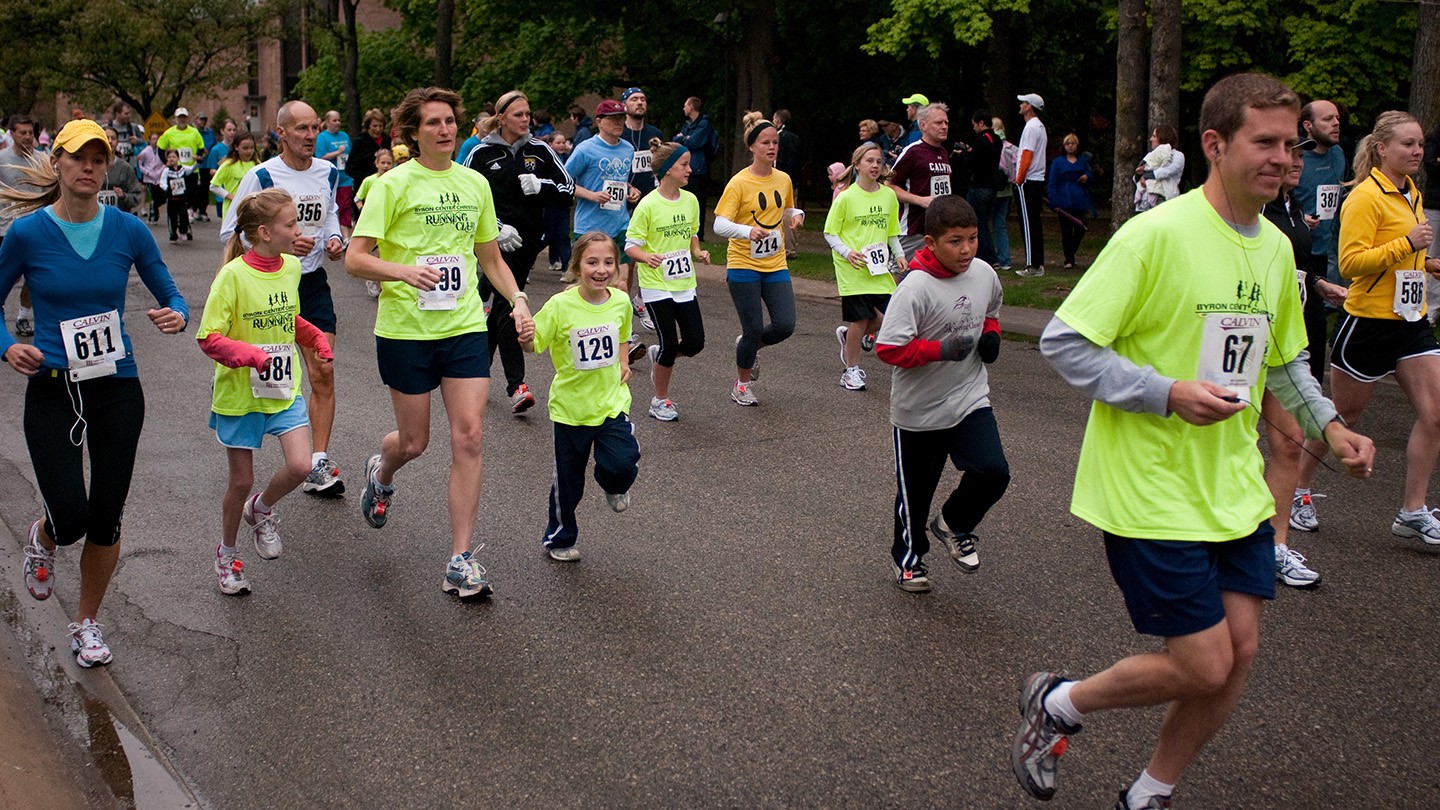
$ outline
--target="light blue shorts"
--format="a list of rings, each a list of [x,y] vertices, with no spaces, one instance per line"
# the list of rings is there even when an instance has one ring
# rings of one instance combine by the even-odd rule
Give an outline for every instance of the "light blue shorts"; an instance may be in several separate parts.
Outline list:
[[[254,413],[239,416],[223,415],[212,412],[209,421],[209,427],[214,430],[220,443],[227,448],[258,450],[265,435],[279,436],[299,428],[308,427],[308,409],[302,396],[297,396],[292,404],[285,410],[274,414]]]

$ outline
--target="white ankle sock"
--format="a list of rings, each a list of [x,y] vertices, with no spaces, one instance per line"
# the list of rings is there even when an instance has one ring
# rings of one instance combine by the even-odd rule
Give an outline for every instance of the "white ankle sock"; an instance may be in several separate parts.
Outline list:
[[[258,494],[255,497],[253,511],[269,514],[273,508],[264,503],[262,495]]]
[[[1082,724],[1085,715],[1077,709],[1070,699],[1070,693],[1074,685],[1074,681],[1064,681],[1055,687],[1044,699],[1044,708],[1053,716],[1072,726],[1078,726]]]
[[[319,462],[328,458],[328,453],[324,451],[312,452],[312,468],[319,463]]]
[[[1149,774],[1147,768],[1130,788],[1126,797],[1128,806],[1133,810],[1142,810],[1152,796],[1168,797],[1173,793],[1174,785],[1160,782]]]

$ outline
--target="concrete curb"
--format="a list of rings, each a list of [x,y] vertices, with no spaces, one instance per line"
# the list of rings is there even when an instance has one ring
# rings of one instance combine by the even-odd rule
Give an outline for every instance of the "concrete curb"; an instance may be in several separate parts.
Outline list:
[[[57,711],[70,739],[56,741],[62,746],[77,747],[93,760],[118,806],[140,810],[207,807],[189,786],[147,728],[105,667],[86,669],[79,666],[65,641],[70,618],[56,596],[39,603],[23,590],[23,547],[25,532],[0,521],[0,599],[7,606],[4,617],[23,657],[32,684],[45,704]],[[74,584],[78,575],[78,552],[65,554],[67,581]]]

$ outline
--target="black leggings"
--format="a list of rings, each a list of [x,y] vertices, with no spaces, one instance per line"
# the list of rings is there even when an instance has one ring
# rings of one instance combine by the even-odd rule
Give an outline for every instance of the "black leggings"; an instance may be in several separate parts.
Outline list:
[[[792,284],[788,279],[784,281],[729,281],[728,286],[743,331],[736,347],[737,368],[753,369],[758,350],[763,347],[778,344],[792,335],[796,324],[795,304]],[[764,323],[764,310],[768,310],[771,322],[767,327]]]
[[[55,377],[49,369],[44,369],[27,384],[23,429],[46,514],[45,530],[60,545],[70,545],[84,538],[95,545],[108,546],[119,542],[121,519],[130,484],[146,407],[139,378],[104,377],[72,384],[62,371]],[[81,442],[87,446],[90,463],[90,487],[87,495]]]
[[[702,351],[704,346],[704,326],[697,298],[683,303],[671,299],[646,302],[646,307],[653,319],[656,327],[658,350],[657,365],[672,368],[677,356],[693,357]]]
[[[498,349],[506,378],[506,395],[512,395],[524,381],[525,371],[524,353],[519,344],[518,335],[512,315],[513,309],[510,302],[496,292],[487,318],[488,346],[491,365]],[[502,257],[512,273],[519,290],[524,291],[531,268],[543,248],[541,234],[525,233],[522,246],[515,252],[502,253]],[[482,300],[490,295],[494,289],[481,272],[481,293]]]

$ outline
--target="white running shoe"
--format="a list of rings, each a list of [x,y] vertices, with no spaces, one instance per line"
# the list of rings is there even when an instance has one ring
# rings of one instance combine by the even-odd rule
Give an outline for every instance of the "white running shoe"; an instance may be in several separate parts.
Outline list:
[[[859,366],[846,368],[841,377],[841,385],[848,390],[855,391],[864,390],[866,386],[865,372]]]
[[[1302,531],[1311,532],[1316,532],[1319,528],[1318,518],[1314,506],[1314,500],[1326,497],[1322,494],[1313,494],[1307,490],[1297,492],[1292,501],[1292,506],[1289,521],[1291,528]]]
[[[42,520],[35,520],[30,527],[25,548],[24,577],[27,589],[31,596],[38,600],[45,600],[52,595],[54,584],[54,568],[55,552],[51,550],[47,551],[40,542],[38,536]]]
[[[1319,574],[1305,565],[1306,557],[1290,549],[1285,545],[1276,545],[1275,550],[1275,564],[1277,581],[1294,588],[1312,588],[1319,585],[1321,578]]]
[[[547,547],[547,554],[551,559],[562,562],[578,562],[581,558],[581,554],[579,550],[573,546],[564,548],[553,548]]]
[[[378,299],[382,289],[378,281],[366,280],[365,285],[368,296],[373,299]]]
[[[836,328],[835,333],[839,347],[842,368],[850,368],[846,350],[846,345],[848,330],[848,325],[841,325]]]
[[[234,595],[252,590],[243,570],[243,563],[234,556],[234,548],[227,551],[223,543],[217,545],[214,567],[218,580],[219,589],[226,595]]]
[[[486,569],[472,557],[473,551],[468,551],[451,558],[442,581],[442,589],[445,593],[453,594],[461,599],[488,596],[494,592],[491,584],[485,577]]]
[[[77,663],[82,667],[87,668],[111,663],[113,659],[111,651],[103,638],[101,625],[88,618],[79,623],[70,623],[69,628],[71,635],[71,649],[76,655]]]
[[[278,519],[274,514],[273,508],[270,512],[259,512],[255,506],[261,494],[257,493],[246,500],[242,513],[243,521],[253,529],[255,547],[260,557],[267,560],[279,558],[283,549],[282,539],[278,528]]]
[[[1433,510],[1424,505],[1417,513],[1409,513],[1401,510],[1392,524],[1392,534],[1400,537],[1417,538],[1429,545],[1440,545],[1440,520],[1436,520],[1436,514],[1439,510]]]
[[[744,406],[757,406],[759,403],[752,391],[753,380],[749,383],[740,382],[738,379],[732,388],[731,395],[732,399],[736,404]]]
[[[649,416],[663,422],[675,421],[678,417],[678,411],[671,400],[666,399],[652,398],[648,413]]]

